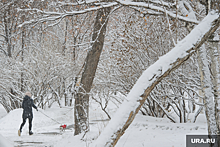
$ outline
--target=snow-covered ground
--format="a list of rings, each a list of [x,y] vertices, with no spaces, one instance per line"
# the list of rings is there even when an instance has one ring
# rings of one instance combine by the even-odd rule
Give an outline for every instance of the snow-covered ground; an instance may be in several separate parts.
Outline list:
[[[186,135],[197,135],[201,134],[205,135],[207,133],[207,129],[206,124],[204,121],[205,120],[204,115],[201,115],[198,120],[197,123],[184,123],[186,124],[180,123],[172,123],[167,119],[156,118],[145,116],[144,118],[142,115],[138,115],[131,126],[122,137],[119,141],[117,145],[117,147],[135,147],[133,146],[140,147],[186,147]]]
[[[68,128],[65,132],[60,132],[59,128],[60,124],[52,120],[41,113],[34,110],[33,130],[34,134],[33,136],[28,136],[28,123],[26,124],[20,137],[16,134],[21,123],[22,109],[18,109],[13,111],[6,115],[6,113],[2,107],[0,107],[0,117],[2,117],[0,120],[0,134],[8,140],[16,147],[28,146],[29,147],[73,147],[89,147],[89,144],[95,140],[103,129],[108,123],[107,118],[103,112],[99,109],[98,105],[92,105],[90,112],[90,127],[91,131],[81,140],[82,135],[76,136],[73,135],[74,130],[71,124],[73,124],[73,112],[71,108],[61,108],[55,107],[48,109],[44,110],[40,109],[40,111],[51,117],[57,121],[62,124],[67,124]],[[115,147],[162,147],[185,147],[186,134],[207,134],[207,127],[204,115],[205,114],[201,114],[197,119],[197,123],[188,123],[184,124],[178,123],[171,123],[168,119],[164,118],[155,118],[138,114],[131,126],[127,130]],[[112,109],[112,113],[114,112]]]

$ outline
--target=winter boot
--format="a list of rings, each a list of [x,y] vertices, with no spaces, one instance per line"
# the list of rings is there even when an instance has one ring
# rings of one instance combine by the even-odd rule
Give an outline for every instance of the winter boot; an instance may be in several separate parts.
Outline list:
[[[21,132],[22,132],[19,128],[18,132],[18,136],[21,136]]]
[[[33,135],[33,132],[31,131],[29,131],[29,135]]]

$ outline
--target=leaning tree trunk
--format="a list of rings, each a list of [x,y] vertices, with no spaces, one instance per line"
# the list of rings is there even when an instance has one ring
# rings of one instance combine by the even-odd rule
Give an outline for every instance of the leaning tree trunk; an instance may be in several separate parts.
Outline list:
[[[75,101],[74,117],[75,121],[75,133],[73,134],[77,135],[81,133],[82,132],[87,132],[89,129],[89,93],[91,89],[93,81],[96,71],[100,56],[103,48],[104,42],[104,38],[105,36],[108,19],[108,18],[111,8],[104,8],[100,10],[98,10],[95,23],[94,25],[94,29],[93,33],[92,38],[93,43],[92,48],[88,53],[86,58],[84,70],[82,74],[81,80],[80,85],[81,83],[81,86],[76,96]]]
[[[146,70],[145,70],[132,89],[128,95],[127,100],[123,102],[123,103],[118,110],[117,115],[114,116],[96,141],[91,145],[94,147],[111,147],[115,146],[118,141],[125,131],[130,125],[143,104],[155,86],[165,77],[171,72],[177,68],[189,58],[192,54],[196,52],[207,39],[216,31],[220,24],[220,19],[218,14],[212,14],[214,15],[209,15],[188,35],[179,43],[177,44],[175,48],[163,56]],[[204,30],[204,26],[207,28]]]

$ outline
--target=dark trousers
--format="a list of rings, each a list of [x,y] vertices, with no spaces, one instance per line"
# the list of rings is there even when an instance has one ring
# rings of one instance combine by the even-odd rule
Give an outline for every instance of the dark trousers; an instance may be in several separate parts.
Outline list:
[[[29,121],[29,131],[31,131],[32,127],[32,122],[33,118],[29,117],[28,119]],[[23,118],[23,121],[20,127],[20,131],[21,131],[26,122],[26,120],[27,118]]]

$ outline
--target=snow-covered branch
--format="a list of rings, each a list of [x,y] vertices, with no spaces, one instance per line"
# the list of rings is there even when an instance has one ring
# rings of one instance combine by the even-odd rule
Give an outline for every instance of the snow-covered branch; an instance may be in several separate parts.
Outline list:
[[[62,2],[58,2],[59,5],[64,6],[77,6],[85,4],[90,4],[96,2],[96,0],[88,0],[86,1],[86,0],[81,2],[79,1],[78,1],[75,3],[68,2],[70,3]]]
[[[64,18],[68,16],[72,16],[86,13],[99,10],[100,9],[106,8],[108,7],[112,7],[118,5],[117,1],[112,3],[100,6],[94,7],[92,7],[87,9],[76,11],[66,11],[65,13],[53,12],[48,12],[37,9],[26,9],[28,10],[24,9],[19,9],[19,11],[35,11],[39,12],[43,14],[43,18],[38,19],[34,19],[27,21],[26,21],[18,26],[19,27],[23,27],[25,25],[36,23],[42,23],[48,21],[58,21],[56,20],[60,21]],[[58,24],[56,23],[55,23],[53,24]]]
[[[101,134],[98,139],[94,142],[93,147],[106,147],[115,146],[117,142],[132,122],[143,104],[155,86],[165,77],[171,72],[178,67],[188,59],[194,53],[195,53],[208,38],[212,33],[216,31],[220,24],[220,18],[218,14],[213,12],[205,17],[201,23],[193,29],[189,35],[188,35],[181,41],[169,52],[163,56],[159,58],[159,60],[145,70],[134,86],[130,92],[127,97],[127,101],[124,101],[116,114],[111,120],[108,125]]]
[[[165,11],[162,7],[156,6],[155,5],[142,2],[137,2],[121,1],[116,1],[122,5],[127,6],[133,6],[137,7],[144,8],[151,10],[153,10],[157,12],[161,12],[165,14]],[[189,18],[174,14],[174,13],[170,11],[166,11],[167,15],[172,18],[175,19],[177,18],[182,21],[191,23],[196,24],[200,23],[199,22],[199,21]]]
[[[101,2],[93,5],[95,5],[96,6],[91,6],[82,10],[72,11],[68,11],[64,10],[61,12],[53,12],[35,8],[31,9],[32,8],[24,9],[17,9],[18,12],[29,12],[36,13],[41,15],[43,15],[38,18],[35,18],[25,22],[21,23],[18,27],[21,27],[25,25],[41,23],[48,21],[57,21],[50,25],[52,26],[55,25],[60,22],[63,18],[76,15],[83,14],[94,11],[104,8],[116,6],[118,5],[129,6],[134,9],[138,10],[138,8],[143,8],[147,10],[143,13],[145,14],[156,15],[166,14],[165,13],[170,17],[174,19],[178,19],[182,21],[191,23],[196,24],[200,23],[197,20],[179,15],[177,15],[174,13],[170,11],[166,10],[160,6],[155,6],[159,4],[167,7],[171,7],[175,4],[164,3],[166,2],[152,1],[150,1],[150,3],[143,2],[139,2],[119,1],[116,0],[115,2],[111,2],[107,3],[105,2]],[[57,5],[62,6],[70,6],[77,7],[77,6],[90,3],[94,3],[96,1],[90,1],[92,2],[72,3],[67,3],[61,2],[57,3]]]
[[[171,7],[175,7],[176,5],[174,3],[170,3],[158,0],[149,0],[150,4],[151,3],[162,5],[169,8]]]

